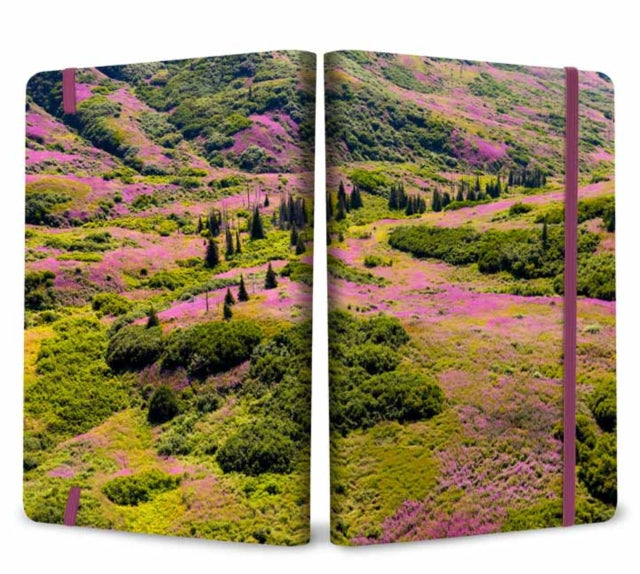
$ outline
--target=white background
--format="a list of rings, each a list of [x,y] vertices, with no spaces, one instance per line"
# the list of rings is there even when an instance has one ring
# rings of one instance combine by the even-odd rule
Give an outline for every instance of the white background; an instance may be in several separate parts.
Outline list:
[[[0,34],[2,63],[0,81],[1,114],[0,243],[2,255],[0,330],[3,376],[0,380],[1,464],[0,468],[0,572],[167,572],[183,574],[201,572],[380,572],[414,570],[433,572],[639,572],[640,492],[637,421],[640,398],[636,358],[640,298],[637,294],[640,201],[637,171],[640,159],[638,109],[640,105],[637,20],[630,1],[571,2],[532,0],[526,2],[394,0],[388,2],[286,1],[165,2],[32,0],[28,2],[3,2]],[[608,73],[616,87],[619,404],[619,510],[613,521],[602,525],[354,549],[335,548],[328,541],[328,408],[326,366],[326,279],[322,266],[325,255],[324,241],[316,244],[312,467],[312,543],[299,548],[279,548],[74,529],[30,523],[21,510],[21,481],[24,135],[24,95],[27,78],[43,70],[218,55],[276,49],[301,49],[319,53],[348,48],[559,67],[569,65]],[[316,190],[324,188],[324,123],[319,105]],[[324,221],[324,193],[318,193],[316,222]],[[324,237],[324,229],[316,229],[317,237]]]

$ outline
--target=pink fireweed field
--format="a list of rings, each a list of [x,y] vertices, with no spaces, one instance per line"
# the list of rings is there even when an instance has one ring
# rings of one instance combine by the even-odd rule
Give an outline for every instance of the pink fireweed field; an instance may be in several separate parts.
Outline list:
[[[233,57],[76,70],[77,113],[63,115],[59,71],[34,75],[27,89],[26,140],[24,509],[34,521],[62,523],[70,487],[81,487],[78,526],[242,542],[295,545],[309,540],[309,475],[313,221],[312,117],[315,80],[313,58],[299,52],[280,52]]]
[[[521,258],[526,241],[507,242],[518,233],[533,247],[562,229],[563,190],[562,71],[382,54],[344,52],[329,56],[326,63],[329,90],[327,190],[329,208],[329,260],[332,540],[339,544],[359,545],[453,537],[562,525],[562,491],[563,303],[560,259],[558,276],[546,271],[521,273],[504,263],[498,268],[485,265],[482,253],[493,239],[498,258]],[[613,200],[612,91],[603,75],[580,73],[581,88],[593,96],[592,103],[581,103],[581,129],[597,135],[598,143],[581,143],[580,229],[594,244],[579,254],[578,345],[578,421],[577,522],[608,520],[615,510],[615,293],[612,289],[615,234]],[[350,337],[344,313],[357,322],[394,318],[406,333],[407,342],[395,349],[398,364],[365,363],[368,373],[354,367],[362,358]],[[435,412],[401,414],[386,407],[384,385],[370,395],[369,386],[380,379],[399,393],[415,377],[423,394],[437,384],[443,401]],[[440,126],[447,148],[428,147],[426,154],[377,112],[377,98],[365,90],[374,88],[385,95],[384,110],[394,110],[393,122],[419,130],[424,125],[413,118],[423,113],[428,127]],[[531,172],[539,168],[547,179],[523,184],[513,177],[516,139]],[[400,184],[408,196],[424,199],[424,210],[416,213],[392,205],[391,195]],[[332,113],[355,114],[348,140],[331,121]],[[447,248],[419,239],[424,228],[432,228]],[[437,192],[453,201],[461,194],[465,203],[448,207],[434,201]],[[469,200],[468,189],[477,186],[485,196]],[[359,186],[362,206],[353,205],[353,186]],[[499,193],[485,191],[500,176]],[[543,242],[542,260],[550,257],[548,244]],[[413,394],[412,408],[419,409],[419,399]],[[405,239],[396,247],[398,229]],[[363,106],[373,110],[364,120]],[[395,149],[381,142],[395,140]],[[367,129],[375,121],[377,134]]]

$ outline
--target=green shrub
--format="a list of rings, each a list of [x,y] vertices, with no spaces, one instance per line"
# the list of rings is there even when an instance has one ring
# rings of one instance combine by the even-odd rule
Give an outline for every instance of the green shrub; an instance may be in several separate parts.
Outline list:
[[[210,375],[228,370],[248,359],[261,338],[261,330],[255,323],[245,320],[224,322],[214,322],[202,324],[186,329],[176,329],[172,331],[167,340],[166,351],[162,364],[164,369],[185,368],[190,376],[203,379]]]
[[[170,420],[178,414],[179,410],[175,394],[172,389],[165,385],[160,385],[154,392],[149,402],[148,419],[152,424],[161,424]]]
[[[158,444],[157,451],[159,455],[164,456],[186,455],[190,453],[191,449],[185,436],[177,432],[169,431],[162,436]]]
[[[607,380],[597,384],[595,388],[589,397],[588,403],[596,421],[601,428],[606,431],[614,431],[617,422],[616,401],[616,386],[614,380]]]
[[[578,275],[577,286],[578,294],[588,297],[612,301],[616,299],[615,268],[615,256],[611,253],[600,253],[589,256],[578,258]]]
[[[239,472],[247,475],[256,476],[267,472],[285,474],[291,472],[296,450],[294,442],[287,436],[283,434],[283,430],[278,422],[270,420],[261,420],[245,424],[220,447],[217,453],[217,461],[224,472]]]
[[[114,371],[118,372],[142,369],[158,360],[163,350],[163,340],[161,328],[157,327],[150,328],[140,325],[131,325],[122,328],[113,335],[109,342],[106,355],[106,362]]]
[[[387,282],[384,278],[373,275],[372,273],[363,271],[354,267],[350,266],[340,259],[330,254],[327,257],[328,270],[330,274],[337,278],[359,284],[385,285]]]
[[[524,204],[520,202],[516,202],[510,206],[509,211],[509,216],[511,217],[520,215],[528,213],[533,210],[533,206],[528,204]]]
[[[25,274],[25,308],[28,310],[38,311],[53,308],[56,304],[56,294],[54,288],[55,273],[46,270],[44,271],[30,271]]]
[[[129,312],[132,306],[131,301],[121,295],[114,293],[97,293],[92,300],[92,309],[101,317],[107,315],[118,316]]]
[[[617,451],[615,434],[605,433],[600,436],[594,449],[587,452],[582,461],[580,461],[578,475],[592,496],[608,504],[616,505],[617,501]]]
[[[111,502],[123,506],[136,506],[141,503],[147,502],[153,499],[157,494],[174,489],[178,486],[180,479],[157,470],[152,470],[131,475],[117,477],[105,483],[102,489],[104,493]]]
[[[408,335],[397,319],[382,314],[365,320],[356,319],[344,311],[333,311],[329,314],[330,356],[330,413],[332,430],[345,434],[357,428],[368,428],[382,421],[391,420],[402,422],[427,419],[441,412],[444,407],[444,396],[439,386],[433,381],[417,373],[396,371],[399,361],[398,349],[409,341]]]
[[[364,263],[365,267],[370,268],[374,268],[380,266],[388,267],[392,266],[392,259],[387,259],[377,255],[367,255],[364,259]]]
[[[361,367],[370,374],[373,375],[395,370],[400,360],[399,355],[391,348],[384,345],[379,345],[367,343],[356,349],[353,355],[353,366],[357,366]]]
[[[106,328],[97,319],[76,318],[57,321],[54,325],[54,335],[42,341],[36,362],[36,379],[30,385],[25,395],[25,411],[37,420],[54,436],[68,437],[84,432],[100,424],[114,412],[127,407],[130,403],[129,387],[125,381],[113,375],[104,360],[107,343]]]

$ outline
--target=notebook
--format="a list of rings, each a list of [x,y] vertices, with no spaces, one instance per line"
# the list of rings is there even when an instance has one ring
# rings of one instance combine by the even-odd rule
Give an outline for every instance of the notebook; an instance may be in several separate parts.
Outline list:
[[[306,52],[278,52],[37,73],[28,81],[26,119],[26,212],[24,510],[35,521],[136,532],[282,545],[304,544],[309,539],[309,469],[315,56]]]
[[[612,516],[616,502],[615,314],[613,88],[608,76],[598,73],[347,50],[326,55],[327,178],[331,451],[331,540],[336,544],[355,545],[421,540],[603,521]],[[577,274],[571,286],[571,245],[565,252],[565,239],[572,242]]]
[[[616,463],[614,117],[612,80],[601,73],[358,51],[328,53],[324,60],[327,177],[325,241],[328,249],[331,542],[348,546],[422,540],[607,521],[617,502]],[[36,522],[228,541],[291,545],[309,541],[310,435],[315,56],[302,52],[275,52],[37,73],[28,83],[26,117],[26,207],[24,509]]]

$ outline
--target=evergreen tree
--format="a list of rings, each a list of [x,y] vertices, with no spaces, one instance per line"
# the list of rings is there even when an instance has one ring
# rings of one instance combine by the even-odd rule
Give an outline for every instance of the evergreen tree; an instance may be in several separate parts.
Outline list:
[[[203,217],[199,216],[196,230],[196,231],[199,236],[202,232],[204,228],[202,218]]]
[[[224,301],[225,305],[231,306],[235,304],[236,302],[234,297],[229,287],[228,286],[225,296]]]
[[[291,228],[290,235],[290,246],[293,246],[297,244],[298,238],[298,233],[295,225],[294,224]]]
[[[250,235],[251,240],[265,239],[265,235],[263,227],[260,213],[257,205],[254,209],[252,219],[251,217]]]
[[[270,203],[269,197],[267,193],[265,196],[264,203],[264,207],[269,207]]]
[[[223,306],[223,316],[224,320],[231,320],[231,319],[233,315],[232,310],[230,305],[229,305],[225,302]]]
[[[207,226],[212,237],[217,237],[220,233],[220,222],[218,214],[215,210],[211,210],[209,214],[207,222]]]
[[[249,295],[246,289],[243,277],[241,274],[238,295],[238,301],[243,302],[245,302],[249,300]]]
[[[414,196],[410,196],[407,201],[405,212],[406,215],[409,216],[413,215],[415,212],[415,205]]]
[[[611,233],[615,232],[616,225],[615,216],[615,209],[611,208],[605,215],[604,219],[605,227],[606,231]]]
[[[432,196],[432,203],[431,207],[434,212],[440,212],[442,209],[442,203],[441,196],[439,190],[435,189]]]
[[[205,259],[205,266],[211,269],[215,268],[220,262],[220,258],[216,241],[212,239],[209,239],[206,250]]]
[[[229,258],[233,256],[234,252],[234,247],[233,236],[231,231],[228,225],[225,232],[226,248],[226,257]]]
[[[148,329],[150,328],[159,326],[160,323],[159,318],[154,308],[152,307],[148,310],[146,328]]]
[[[302,234],[298,234],[297,238],[296,247],[296,255],[300,255],[304,253],[306,251],[306,247]]]
[[[241,254],[242,252],[242,247],[240,235],[238,230],[237,229],[235,234],[236,242],[235,250],[237,254]]]
[[[448,206],[451,202],[451,197],[449,193],[445,191],[442,197],[442,203],[441,201],[442,207],[443,209]]]
[[[541,238],[542,246],[545,251],[548,249],[549,245],[548,231],[548,227],[546,217],[543,221],[543,225],[542,229]]]
[[[333,202],[332,197],[330,192],[326,192],[326,215],[327,221],[330,221],[334,214]]]
[[[265,289],[273,289],[277,287],[277,278],[275,273],[272,267],[271,262],[269,262],[267,272],[265,278]]]
[[[338,206],[336,216],[336,221],[341,221],[345,219],[346,217],[347,207],[346,209],[345,199],[341,197],[339,197],[338,202]]]
[[[463,186],[461,183],[458,187],[458,189],[456,197],[456,201],[459,202],[463,202],[465,198],[464,197],[464,193]]]
[[[394,210],[398,209],[399,204],[398,197],[398,191],[396,187],[396,184],[394,183],[391,188],[389,197],[388,206],[390,210]]]
[[[347,196],[344,184],[341,179],[339,186],[337,197],[338,204],[342,203],[345,211],[349,211],[349,199]]]
[[[363,207],[363,204],[360,192],[357,186],[354,185],[351,192],[349,200],[350,202],[350,208],[354,210]]]
[[[475,194],[478,194],[481,190],[481,185],[479,175],[477,175],[476,178],[474,190]]]

